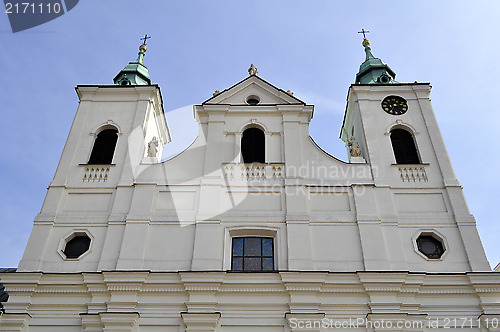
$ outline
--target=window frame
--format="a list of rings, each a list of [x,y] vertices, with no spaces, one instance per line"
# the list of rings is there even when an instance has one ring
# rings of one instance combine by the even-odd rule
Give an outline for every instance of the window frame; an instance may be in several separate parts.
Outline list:
[[[232,239],[236,237],[267,237],[273,239],[273,271],[277,271],[281,269],[287,269],[288,265],[287,258],[287,248],[286,243],[283,243],[280,227],[272,227],[262,224],[256,224],[258,225],[246,226],[233,226],[225,227],[224,235],[223,258],[223,270],[230,272],[233,272],[232,267]],[[233,271],[236,272],[246,272],[244,271]],[[262,271],[265,272],[273,272],[271,271]],[[261,272],[260,270],[255,272]]]
[[[104,126],[97,132],[93,134],[94,138],[92,146],[90,150],[90,153],[87,159],[87,165],[112,165],[114,160],[120,134],[119,130],[113,126]],[[110,163],[99,163],[91,162],[91,159],[93,155],[96,145],[97,141],[98,143],[99,135],[106,131],[114,131],[116,136],[116,139],[114,143],[113,152],[111,158]]]
[[[274,258],[275,250],[274,237],[266,236],[236,236],[231,238],[231,271],[252,272],[271,272],[275,271],[275,256]],[[245,246],[246,239],[259,239],[260,245],[260,255],[245,255]],[[253,270],[249,270],[245,269],[245,259],[250,258],[260,258],[260,269]],[[243,239],[242,254],[240,255],[234,255],[234,247],[236,239]],[[271,256],[264,254],[264,239],[271,239]],[[234,262],[235,258],[242,258],[242,269],[235,270],[234,266]],[[269,259],[270,257],[272,260],[272,269],[268,270],[264,270],[264,259]]]
[[[397,165],[419,165],[423,164],[422,159],[419,152],[418,146],[416,141],[415,136],[412,132],[406,128],[397,126],[399,127],[394,127],[390,129],[389,133],[389,137],[394,158],[396,166]],[[404,162],[403,163],[399,162],[398,161],[398,156],[400,152],[396,153],[395,144],[393,143],[395,143],[393,139],[393,133],[396,131],[400,131],[404,132],[409,135],[408,139],[411,139],[411,143],[413,144],[412,148],[414,149],[417,162],[410,163]],[[408,149],[406,148],[401,150],[404,151]],[[410,144],[409,140],[406,144]]]
[[[264,129],[259,126],[248,126],[241,132],[240,149],[241,161],[246,164],[255,163],[265,164],[266,162],[266,133]],[[250,130],[258,130],[261,132],[263,141],[262,143],[262,147],[261,147],[263,151],[259,151],[259,155],[262,154],[262,159],[258,161],[253,161],[249,162],[245,160],[244,145],[245,147],[247,143],[244,144],[245,136],[245,132],[249,131]],[[253,147],[255,151],[257,148]],[[253,158],[256,159],[261,159],[259,158]],[[257,145],[256,143],[255,146]]]
[[[439,232],[435,229],[419,229],[413,236],[411,240],[412,242],[415,253],[427,261],[433,262],[443,261],[448,254],[450,249],[446,236]],[[421,236],[430,236],[441,242],[443,249],[443,253],[440,258],[430,258],[420,251],[418,247],[417,240]]]
[[[79,261],[91,253],[93,249],[95,239],[91,232],[87,229],[81,228],[75,228],[60,239],[58,247],[57,252],[61,257],[65,261]],[[88,250],[83,253],[77,258],[70,258],[66,256],[65,251],[66,244],[76,236],[86,236],[90,238],[90,242]]]

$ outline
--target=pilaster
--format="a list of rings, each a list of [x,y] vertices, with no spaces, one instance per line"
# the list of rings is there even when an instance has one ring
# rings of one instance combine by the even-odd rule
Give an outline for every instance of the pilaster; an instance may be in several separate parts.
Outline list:
[[[377,209],[375,189],[372,185],[360,187],[358,185],[353,192],[357,193],[354,197],[356,212],[356,219],[358,226],[360,236],[361,246],[365,268],[365,270],[390,270],[386,249],[386,243],[381,226],[381,220]]]

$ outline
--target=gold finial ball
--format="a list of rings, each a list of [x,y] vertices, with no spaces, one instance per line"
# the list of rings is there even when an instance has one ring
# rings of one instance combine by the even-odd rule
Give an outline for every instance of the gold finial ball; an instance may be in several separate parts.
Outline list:
[[[142,44],[139,48],[139,50],[146,52],[147,50],[147,49],[146,45]]]
[[[362,43],[363,46],[367,45],[366,44],[370,45],[370,43],[368,39],[364,39]]]

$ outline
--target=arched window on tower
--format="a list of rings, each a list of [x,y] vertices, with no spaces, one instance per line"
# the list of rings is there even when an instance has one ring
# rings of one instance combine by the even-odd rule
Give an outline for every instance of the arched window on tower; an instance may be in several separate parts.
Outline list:
[[[265,137],[264,133],[261,129],[257,128],[248,128],[243,132],[241,142],[241,150],[244,163],[265,163]]]
[[[91,155],[89,159],[88,164],[111,164],[112,162],[116,144],[118,136],[117,130],[113,129],[107,129],[100,131],[95,140]]]
[[[393,149],[397,165],[398,164],[420,164],[420,158],[419,158],[414,139],[411,133],[404,129],[393,129],[390,136]]]

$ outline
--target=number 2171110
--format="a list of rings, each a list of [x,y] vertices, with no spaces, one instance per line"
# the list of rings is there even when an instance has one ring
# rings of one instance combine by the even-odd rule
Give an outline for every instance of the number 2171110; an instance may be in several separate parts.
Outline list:
[[[42,3],[38,4],[26,2],[20,3],[10,3],[8,1],[5,5],[7,14],[54,14],[58,14],[61,10],[61,4],[57,2],[51,3],[42,4]]]

